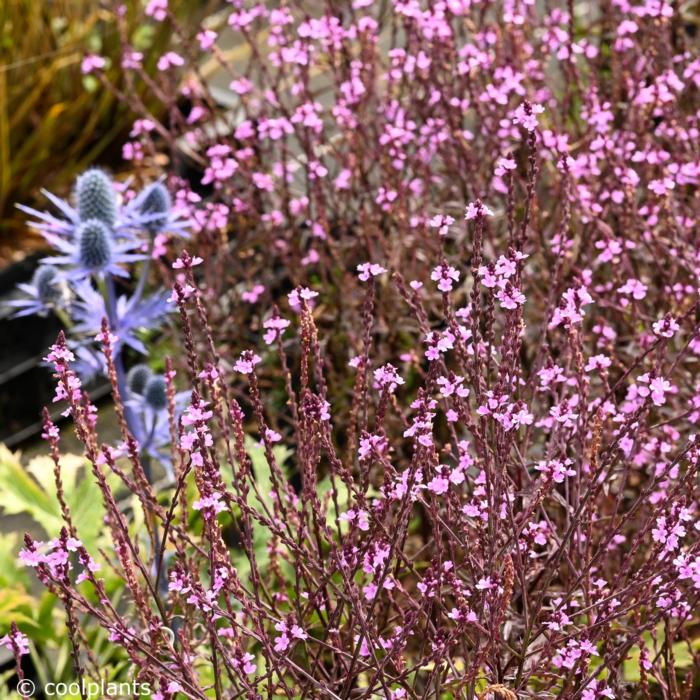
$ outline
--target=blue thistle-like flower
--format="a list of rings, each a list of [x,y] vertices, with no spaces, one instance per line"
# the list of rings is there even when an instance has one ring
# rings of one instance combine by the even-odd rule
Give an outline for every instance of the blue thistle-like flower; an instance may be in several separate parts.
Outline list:
[[[167,224],[172,204],[171,196],[165,186],[159,182],[155,182],[144,190],[144,196],[140,206],[140,213],[144,215],[143,224],[145,229],[153,235],[159,232]]]
[[[42,188],[42,193],[59,212],[58,216],[46,211],[42,211],[20,204],[15,205],[21,210],[34,218],[29,225],[40,232],[53,247],[62,250],[56,241],[62,239],[74,240],[81,224],[90,219],[98,219],[109,227],[115,240],[136,238],[140,232],[146,231],[151,234],[163,232],[189,237],[187,230],[191,225],[190,221],[183,219],[183,212],[174,209],[170,195],[161,181],[150,184],[126,204],[119,206],[115,186],[104,172],[96,169],[90,169],[78,177],[76,187],[76,207]]]
[[[98,219],[91,219],[82,224],[78,232],[79,238],[79,257],[81,266],[92,272],[99,272],[109,265],[112,259],[112,240],[110,231],[104,223]]]
[[[141,329],[153,329],[160,325],[163,319],[174,307],[173,303],[168,301],[168,293],[162,291],[156,292],[142,300],[122,295],[117,299],[115,307],[115,316],[112,320],[112,330],[117,336],[115,350],[126,344],[143,355],[148,351],[136,333]],[[88,279],[83,279],[74,284],[76,299],[71,309],[71,313],[75,323],[74,332],[94,337],[100,330],[103,318],[109,315],[105,300]]]
[[[168,404],[167,399],[167,385],[165,379],[162,375],[154,375],[147,381],[144,391],[144,398],[146,403],[152,410],[157,411],[166,409]]]
[[[117,219],[117,201],[112,180],[101,170],[93,168],[88,170],[78,177],[76,183],[76,196],[78,213],[81,221],[99,220],[111,228],[115,226]]]
[[[160,180],[147,186],[133,199],[123,207],[122,214],[124,226],[135,230],[144,229],[153,235],[162,232],[169,232],[188,238],[189,236],[187,229],[191,226],[191,222],[182,218],[182,212],[174,210],[171,196],[166,187]]]
[[[119,265],[143,260],[145,255],[131,252],[143,245],[140,241],[127,239],[119,241],[115,240],[109,228],[100,220],[90,220],[81,224],[77,229],[77,234],[71,241],[44,230],[43,235],[61,255],[46,258],[41,262],[46,265],[65,265],[70,267],[65,272],[65,277],[71,280],[78,280],[96,274],[110,274],[121,277],[128,277],[129,273]]]
[[[154,376],[152,371],[146,364],[138,364],[131,368],[127,374],[127,387],[131,393],[139,395],[144,395],[146,387],[149,381]]]
[[[159,375],[152,375],[143,394],[138,393],[129,388],[127,405],[133,412],[136,418],[131,428],[141,450],[154,459],[158,460],[165,469],[170,480],[174,480],[174,472],[170,454],[168,447],[171,441],[169,416],[165,378]],[[174,399],[175,418],[176,422],[187,405],[191,402],[191,391],[176,392]],[[155,398],[162,407],[156,407],[149,403],[149,393],[151,400]]]
[[[18,289],[25,294],[25,298],[17,299],[6,302],[7,307],[19,309],[12,316],[19,317],[35,314],[45,315],[51,310],[65,305],[69,296],[68,286],[63,278],[55,268],[47,266],[41,266],[35,271],[30,283],[22,283],[18,285]]]
[[[94,348],[84,344],[76,343],[70,343],[70,347],[74,354],[76,359],[71,365],[71,368],[76,371],[82,381],[86,383],[91,382],[97,378],[107,375],[107,369],[105,357],[102,352],[98,352]]]
[[[43,304],[47,305],[54,304],[62,298],[61,285],[60,277],[57,271],[53,268],[45,266],[40,266],[35,272],[32,278],[31,284],[36,288],[38,298]]]

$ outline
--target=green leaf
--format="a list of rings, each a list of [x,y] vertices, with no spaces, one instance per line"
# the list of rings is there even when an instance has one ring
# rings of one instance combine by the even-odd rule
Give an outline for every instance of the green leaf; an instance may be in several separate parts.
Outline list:
[[[18,458],[5,447],[0,445],[0,505],[7,514],[29,513],[49,534],[60,528],[62,521],[50,496],[23,468]]]
[[[7,514],[27,513],[41,526],[50,537],[58,535],[65,524],[56,492],[53,460],[47,457],[37,457],[31,460],[25,470],[17,455],[0,445],[0,505]],[[85,459],[71,454],[61,456],[61,477],[65,499],[78,534],[88,550],[94,552],[97,540],[103,529],[104,509],[100,489],[86,468]]]
[[[634,646],[624,663],[623,670],[625,680],[632,682],[640,682],[639,666],[640,656],[640,650],[638,646]],[[693,658],[685,641],[680,641],[673,644],[674,669],[684,669],[692,667],[693,663]],[[656,655],[650,651],[654,648],[654,642],[650,633],[646,632],[641,636],[647,645],[651,656]],[[700,638],[691,641],[691,647],[696,653],[700,648]],[[663,623],[657,627],[657,637],[662,640],[664,636]],[[650,675],[648,675],[649,681],[656,683],[655,679]],[[662,657],[662,665],[664,665],[664,661]]]
[[[0,589],[5,588],[21,588],[28,589],[30,584],[30,579],[25,568],[17,565],[17,555],[20,548],[20,539],[18,533],[8,533],[0,535]]]

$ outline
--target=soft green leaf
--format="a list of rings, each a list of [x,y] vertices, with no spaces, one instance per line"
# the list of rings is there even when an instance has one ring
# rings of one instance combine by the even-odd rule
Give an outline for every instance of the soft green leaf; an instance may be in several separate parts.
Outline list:
[[[4,446],[0,446],[0,506],[9,514],[28,513],[49,533],[55,532],[60,528],[62,521],[56,507],[56,503],[25,470],[17,457]]]
[[[37,457],[31,460],[25,470],[18,457],[0,445],[0,505],[8,514],[27,513],[52,537],[56,536],[65,524],[56,491],[53,461],[47,457]],[[68,454],[61,457],[61,478],[64,496],[79,537],[90,551],[95,551],[97,538],[103,530],[104,511],[101,492],[85,465],[83,457]]]

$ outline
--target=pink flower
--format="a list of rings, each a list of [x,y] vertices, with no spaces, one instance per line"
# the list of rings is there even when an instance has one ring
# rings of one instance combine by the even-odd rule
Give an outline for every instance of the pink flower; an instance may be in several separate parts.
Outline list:
[[[390,393],[394,393],[397,387],[404,384],[404,380],[398,373],[396,368],[392,364],[387,364],[375,370],[374,375],[375,381],[377,386],[382,389],[386,389]]]
[[[304,640],[308,639],[308,635],[300,626],[296,625],[292,625],[290,630],[292,637],[303,641]]]
[[[164,21],[167,16],[168,0],[149,0],[145,10],[146,15],[151,17],[155,20],[160,22]]]
[[[532,132],[537,128],[537,115],[542,113],[546,110],[542,105],[536,104],[531,104],[527,101],[517,107],[513,117],[513,123],[516,124],[522,125],[527,131]]]
[[[249,80],[244,77],[239,79],[233,80],[229,85],[230,89],[234,92],[240,95],[245,95],[252,91],[253,87],[253,83]]]
[[[555,308],[550,326],[552,328],[562,324],[578,324],[583,320],[585,313],[583,307],[589,304],[593,301],[585,286],[580,286],[575,288],[571,288],[566,291],[559,306]]]
[[[301,310],[301,300],[308,302],[319,296],[318,293],[306,287],[299,287],[288,294],[288,298],[291,308],[297,312]]]
[[[515,170],[517,166],[515,160],[508,158],[500,158],[498,162],[496,167],[495,174],[499,177],[501,177],[508,172],[511,172]]]
[[[675,182],[670,178],[666,177],[666,178],[654,180],[650,181],[648,186],[651,191],[657,195],[660,196],[664,195],[675,188]]]
[[[255,366],[261,362],[261,358],[256,354],[251,351],[247,350],[242,352],[238,360],[234,363],[233,370],[246,375],[252,373]]]
[[[205,51],[211,48],[215,43],[218,37],[217,33],[211,30],[205,30],[197,34],[197,39],[199,43],[201,50]]]
[[[68,348],[64,341],[63,343],[58,342],[51,347],[48,355],[42,359],[46,362],[53,365],[58,372],[67,368],[69,363],[75,362],[75,356]]]
[[[274,649],[276,652],[281,653],[285,652],[288,648],[290,644],[289,638],[285,633],[275,638]]]
[[[30,567],[35,567],[44,562],[46,557],[38,551],[34,550],[23,549],[19,552],[18,559],[23,565]]]
[[[202,498],[194,502],[192,506],[194,510],[207,512],[209,514],[217,514],[225,510],[226,510],[226,505],[221,499],[221,494],[215,492],[210,495]]]
[[[479,200],[475,201],[477,202],[467,204],[465,215],[465,220],[469,221],[478,218],[476,217],[494,216],[494,212]]]
[[[621,294],[632,296],[636,300],[641,300],[645,298],[648,289],[647,285],[645,285],[638,280],[631,277],[618,291]]]
[[[681,329],[678,323],[672,315],[667,314],[664,318],[654,323],[653,326],[654,333],[659,336],[667,338],[672,338],[677,331]]]
[[[203,260],[202,258],[196,256],[190,257],[187,251],[183,251],[180,257],[172,264],[172,268],[176,270],[181,269],[189,269],[196,266],[202,264]]]
[[[252,304],[256,303],[259,298],[265,290],[265,286],[261,284],[256,284],[250,290],[244,291],[241,295],[242,300]]]
[[[508,310],[512,310],[524,304],[526,300],[526,298],[519,289],[515,287],[509,281],[505,288],[500,290],[495,294],[500,303],[501,307]]]
[[[385,268],[378,264],[366,262],[358,265],[357,270],[359,273],[358,277],[362,281],[368,281],[372,277],[379,276],[387,271]]]
[[[14,654],[15,653],[19,655],[26,655],[30,653],[29,642],[29,638],[17,629],[13,622],[12,625],[12,629],[10,633],[0,638],[0,646],[4,646]]]
[[[431,274],[431,279],[438,282],[438,289],[445,293],[451,291],[453,288],[453,283],[458,281],[460,277],[459,271],[453,267],[445,265],[435,267]]]
[[[563,461],[557,460],[543,461],[539,462],[535,468],[539,471],[551,477],[554,482],[559,483],[563,483],[567,477],[571,477],[576,475],[576,471],[570,468],[572,462],[569,458]]]
[[[478,591],[488,590],[494,587],[496,585],[491,581],[490,577],[482,577],[477,583],[475,587]]]
[[[433,228],[437,228],[439,236],[446,236],[448,232],[450,226],[455,222],[454,218],[448,215],[444,215],[440,214],[433,217],[429,220],[429,226]]]
[[[650,397],[655,406],[660,406],[666,404],[666,394],[675,393],[678,389],[668,381],[660,377],[652,376],[648,374],[642,374],[637,379],[637,384],[632,386],[634,391],[639,397],[644,398]]]
[[[449,490],[449,480],[443,476],[435,476],[427,485],[428,490],[437,495],[441,495],[445,493]]]
[[[443,397],[448,397],[454,394],[460,397],[465,398],[469,396],[469,390],[463,386],[465,380],[463,376],[455,375],[452,379],[445,377],[438,377],[436,382],[440,387],[440,392]]]
[[[266,344],[270,345],[281,337],[284,332],[290,325],[290,321],[276,315],[271,318],[266,320],[263,325],[266,330],[263,339]]]
[[[602,354],[598,354],[590,358],[589,359],[584,369],[587,373],[595,370],[602,370],[610,367],[612,363],[610,359],[606,356]]]
[[[673,388],[671,384],[667,380],[660,377],[657,377],[650,381],[649,386],[653,403],[658,406],[663,405],[666,401],[665,394],[670,393]]]
[[[124,70],[137,69],[141,67],[143,59],[143,53],[131,50],[125,50],[122,58],[121,65]]]
[[[81,72],[84,74],[89,74],[97,70],[103,69],[106,65],[106,61],[103,57],[96,55],[86,55],[81,64]]]
[[[176,67],[183,66],[185,62],[183,57],[172,51],[170,51],[160,57],[158,61],[157,66],[160,71],[165,71],[172,67]]]

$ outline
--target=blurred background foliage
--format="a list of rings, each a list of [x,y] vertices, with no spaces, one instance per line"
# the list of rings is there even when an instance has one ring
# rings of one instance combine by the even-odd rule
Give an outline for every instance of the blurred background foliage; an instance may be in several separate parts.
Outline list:
[[[151,75],[155,74],[157,60],[172,40],[168,25],[150,22],[144,15],[144,3],[140,0],[124,0],[125,13],[120,18],[93,0],[0,0],[0,267],[41,245],[41,239],[27,232],[25,217],[13,207],[17,201],[32,205],[40,200],[42,187],[64,197],[77,174],[95,162],[115,171],[121,162],[121,145],[128,136],[133,118],[126,107],[93,76],[82,75],[81,64],[86,52],[105,57],[107,79],[118,89],[124,85],[125,77],[121,69],[122,37],[144,55],[144,70]],[[171,11],[191,22],[194,29],[210,4],[201,0],[170,0]],[[135,88],[142,101],[158,115],[158,102],[150,98],[146,83],[136,81]]]
[[[38,587],[29,569],[17,564],[17,553],[23,544],[18,532],[1,532],[0,537],[0,630],[6,630],[13,620],[30,639],[30,657],[25,669],[40,688],[50,682],[70,682],[76,678],[72,667],[70,642],[66,632],[66,619],[63,607],[54,595]],[[0,445],[0,506],[4,518],[21,515],[23,527],[43,541],[61,531],[61,506],[56,496],[53,462],[44,456],[33,457],[24,465],[19,455]],[[102,567],[99,575],[104,578],[106,587],[119,605],[124,583],[100,556],[103,547],[108,546],[101,493],[93,479],[82,478],[89,466],[82,456],[68,454],[61,457],[61,473],[65,498],[84,543],[91,548]],[[108,680],[126,677],[129,667],[128,658],[108,641],[106,632],[93,625],[81,624],[81,634]],[[0,660],[0,698],[20,699],[14,689],[16,682],[13,665],[5,652]],[[126,511],[139,513],[129,500],[122,505]],[[143,527],[143,521],[135,516],[133,528]],[[79,695],[65,695],[68,700],[79,699]],[[111,485],[116,486],[115,478],[110,478]]]

